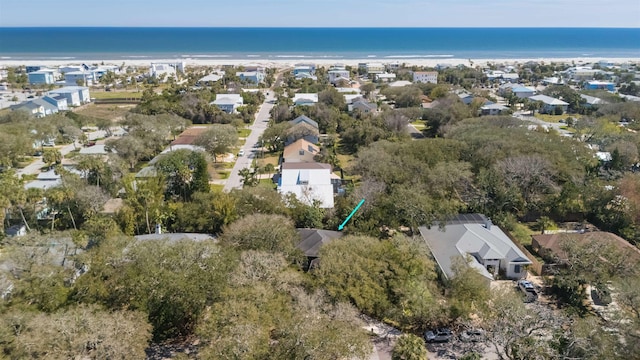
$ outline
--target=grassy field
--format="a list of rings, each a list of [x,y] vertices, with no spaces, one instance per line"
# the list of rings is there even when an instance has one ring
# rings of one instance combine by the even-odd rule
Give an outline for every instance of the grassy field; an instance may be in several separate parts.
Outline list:
[[[91,91],[91,97],[97,99],[119,99],[123,98],[128,99],[139,99],[143,96],[141,91],[137,92],[133,91],[129,92],[130,91],[119,91],[101,92]]]
[[[270,189],[274,189],[274,191],[277,187],[277,185],[270,179],[260,179],[258,185],[258,186],[265,187],[269,188]]]
[[[224,188],[224,185],[220,184],[210,184],[210,188],[212,191],[213,192],[222,192]]]
[[[426,126],[423,120],[416,120],[410,123],[416,128],[416,129],[421,131],[422,130],[426,128]]]
[[[130,105],[115,105],[107,104],[103,105],[89,104],[81,109],[76,111],[75,112],[81,115],[96,118],[111,120],[118,119],[126,115],[134,106]]]
[[[557,123],[561,121],[559,120],[565,120],[569,117],[571,117],[579,119],[582,115],[566,115],[568,114],[560,115],[540,114],[535,114],[535,117],[544,121],[552,123]]]
[[[262,167],[269,163],[273,165],[274,167],[278,166],[279,156],[280,155],[269,154],[265,154],[268,155],[263,158],[257,158],[256,161],[257,164]]]
[[[246,128],[240,128],[242,129],[238,129],[238,136],[242,138],[244,138],[248,137],[251,132],[251,130]]]

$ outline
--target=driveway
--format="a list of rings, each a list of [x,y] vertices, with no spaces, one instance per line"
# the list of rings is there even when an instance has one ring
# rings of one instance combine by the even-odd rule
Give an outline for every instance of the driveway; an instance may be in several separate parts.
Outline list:
[[[573,137],[573,134],[569,131],[560,128],[567,125],[561,123],[551,123],[537,118],[533,116],[523,114],[522,112],[515,112],[512,116],[524,121],[528,121],[546,128],[555,130],[562,136],[569,137]]]
[[[223,189],[226,193],[234,189],[238,189],[242,188],[242,179],[239,173],[240,170],[252,167],[252,162],[256,155],[255,150],[257,148],[258,140],[268,126],[269,119],[271,110],[274,106],[275,100],[275,94],[270,90],[259,110],[256,116],[254,123],[249,128],[251,132],[242,148],[244,151],[244,155],[238,157],[229,177],[226,182]]]

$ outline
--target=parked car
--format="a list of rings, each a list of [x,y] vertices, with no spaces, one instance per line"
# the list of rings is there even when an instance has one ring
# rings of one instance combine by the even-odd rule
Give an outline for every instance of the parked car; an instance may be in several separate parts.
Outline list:
[[[518,288],[522,291],[525,297],[525,302],[533,302],[537,300],[538,296],[537,292],[534,285],[530,281],[524,280],[519,280],[517,284],[518,284]]]
[[[424,338],[427,343],[436,343],[449,342],[453,336],[451,330],[447,328],[440,328],[430,331],[425,331]]]
[[[460,340],[464,342],[479,342],[484,340],[485,336],[484,330],[476,328],[471,328],[473,329],[468,329],[464,331],[460,334]]]
[[[244,156],[244,152],[245,153],[243,149],[242,149],[240,150],[239,150],[238,154],[239,158],[240,156]]]

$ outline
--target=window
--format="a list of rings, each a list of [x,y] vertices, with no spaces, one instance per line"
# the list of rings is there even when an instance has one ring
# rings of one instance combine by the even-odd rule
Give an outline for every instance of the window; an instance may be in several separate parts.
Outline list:
[[[515,265],[514,268],[514,272],[516,273],[520,273],[521,271],[521,265]]]
[[[299,150],[299,155],[304,155],[304,150]]]

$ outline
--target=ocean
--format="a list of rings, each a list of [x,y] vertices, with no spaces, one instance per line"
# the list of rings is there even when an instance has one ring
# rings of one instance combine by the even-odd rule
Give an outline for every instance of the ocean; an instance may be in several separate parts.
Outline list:
[[[281,59],[361,59],[365,58],[386,60],[456,58],[482,59],[487,58],[578,58],[582,57],[613,58],[640,58],[640,28],[113,28],[105,27],[85,28],[40,27],[36,28],[0,28],[0,59],[25,60],[95,60],[106,59],[113,60],[170,58],[175,59],[253,59],[258,60]]]

